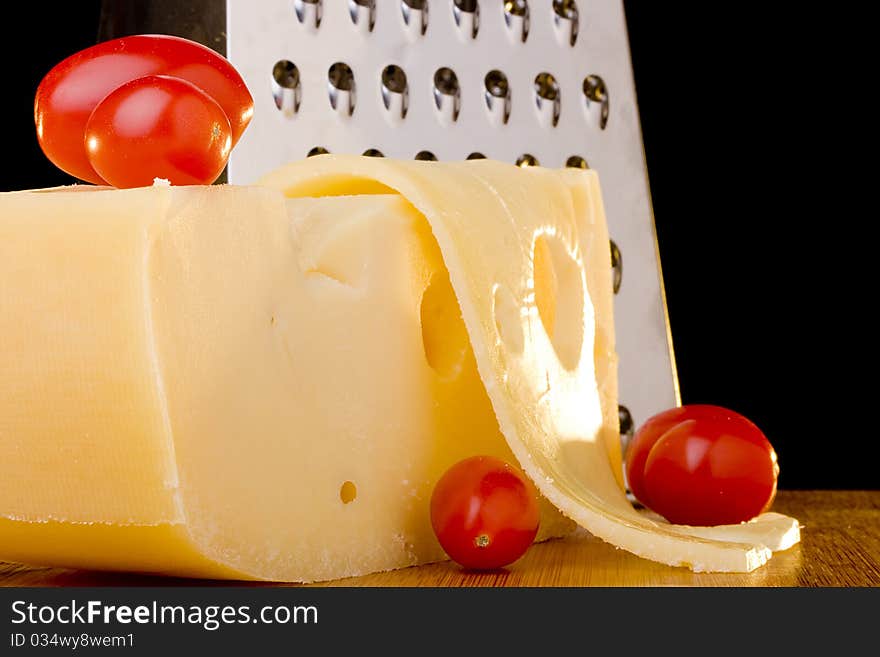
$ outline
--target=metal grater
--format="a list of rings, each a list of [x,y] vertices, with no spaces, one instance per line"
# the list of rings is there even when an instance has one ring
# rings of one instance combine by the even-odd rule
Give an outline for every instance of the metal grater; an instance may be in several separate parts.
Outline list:
[[[669,331],[631,65],[622,0],[260,0],[226,0],[225,53],[245,79],[255,99],[254,119],[230,157],[228,182],[246,184],[277,167],[319,152],[352,153],[399,158],[451,160],[484,157],[530,166],[588,166],[599,172],[611,236],[616,278],[615,320],[618,345],[622,434],[626,434],[652,414],[680,403]],[[102,36],[108,37],[108,13],[117,23],[116,32],[158,27],[202,41],[223,52],[223,32],[214,34],[223,2],[176,3],[153,0],[153,10],[105,0]]]

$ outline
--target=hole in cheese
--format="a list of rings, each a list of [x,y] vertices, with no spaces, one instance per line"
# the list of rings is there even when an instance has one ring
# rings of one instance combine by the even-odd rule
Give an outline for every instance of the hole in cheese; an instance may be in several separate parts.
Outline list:
[[[317,290],[326,289],[326,284],[364,288],[370,278],[371,267],[369,254],[376,238],[372,228],[371,213],[363,208],[353,208],[348,212],[335,217],[331,221],[325,221],[319,231],[314,225],[321,212],[308,213],[292,220],[292,233],[295,237],[299,262],[307,282],[317,285]]]
[[[357,496],[357,486],[351,481],[345,481],[340,488],[340,498],[343,504],[348,504],[354,501]]]
[[[541,234],[536,238],[533,249],[534,285],[535,302],[542,323],[560,363],[569,371],[576,369],[579,362],[584,332],[583,320],[584,314],[584,284],[581,270],[559,237],[549,234]]]
[[[446,272],[437,272],[431,279],[422,297],[420,305],[420,316],[422,340],[426,359],[431,368],[443,379],[448,380],[454,379],[460,374],[469,344],[459,305]]]

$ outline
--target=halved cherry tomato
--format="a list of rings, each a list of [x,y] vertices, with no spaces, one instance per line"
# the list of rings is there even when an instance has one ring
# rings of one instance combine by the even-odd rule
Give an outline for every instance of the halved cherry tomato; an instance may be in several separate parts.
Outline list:
[[[673,523],[693,525],[733,524],[749,520],[769,508],[775,496],[779,470],[775,451],[759,428],[742,415],[718,406],[696,405],[671,409],[649,419],[638,431],[628,448],[626,458],[627,481],[633,494],[643,503]]]
[[[530,480],[517,468],[497,458],[489,456],[475,456],[459,462],[451,467],[438,481],[432,495],[430,507],[432,526],[441,546],[452,559],[468,569],[493,569],[505,566],[520,558],[532,543],[537,533],[540,521],[537,492]]]
[[[253,99],[240,75],[228,61],[213,50],[187,39],[164,35],[134,35],[101,43],[72,55],[57,65],[44,77],[36,93],[34,109],[38,140],[45,154],[58,167],[80,179],[99,184],[105,183],[89,162],[83,144],[85,126],[92,112],[101,100],[122,84],[147,75],[166,75],[180,78],[195,84],[217,102],[229,119],[233,147],[252,118]]]
[[[164,76],[144,76],[120,86],[100,102],[90,117],[85,130],[85,145],[90,161],[101,178],[116,187],[125,188],[151,185],[155,177],[164,178],[177,185],[210,184],[219,176],[226,164],[231,146],[231,131],[229,122],[221,107],[209,96],[195,85],[179,78]]]

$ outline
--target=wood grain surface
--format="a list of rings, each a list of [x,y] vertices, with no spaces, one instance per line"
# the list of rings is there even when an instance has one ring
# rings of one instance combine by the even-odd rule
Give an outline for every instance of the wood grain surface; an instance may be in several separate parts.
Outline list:
[[[687,569],[669,567],[636,557],[580,531],[568,537],[533,546],[525,556],[509,568],[489,573],[468,573],[449,562],[440,563],[330,582],[323,586],[437,586],[547,586],[551,587],[590,586],[785,586],[880,586],[880,491],[780,491],[773,510],[797,517],[802,525],[802,542],[788,551],[776,554],[767,565],[749,574],[693,573]],[[34,569],[19,565],[0,563],[0,586],[213,586],[220,585],[263,586],[267,584],[184,579],[57,569]]]

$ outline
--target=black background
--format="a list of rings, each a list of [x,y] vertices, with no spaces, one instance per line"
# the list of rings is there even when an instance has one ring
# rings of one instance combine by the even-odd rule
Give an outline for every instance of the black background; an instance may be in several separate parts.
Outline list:
[[[873,300],[858,293],[860,258],[855,255],[863,226],[876,218],[876,210],[853,209],[849,161],[841,152],[840,143],[863,138],[856,124],[866,78],[848,87],[829,56],[860,19],[841,15],[826,6],[817,14],[767,7],[776,3],[674,3],[630,0],[625,6],[673,338],[683,403],[717,403],[741,412],[761,426],[779,453],[782,488],[879,488],[880,480],[873,467],[877,439],[872,434],[872,333],[865,309]],[[0,125],[6,130],[6,156],[0,168],[0,191],[73,182],[49,163],[36,145],[32,114],[33,93],[43,74],[64,57],[95,42],[101,2],[84,1],[7,6],[6,36],[0,44],[5,76]]]

